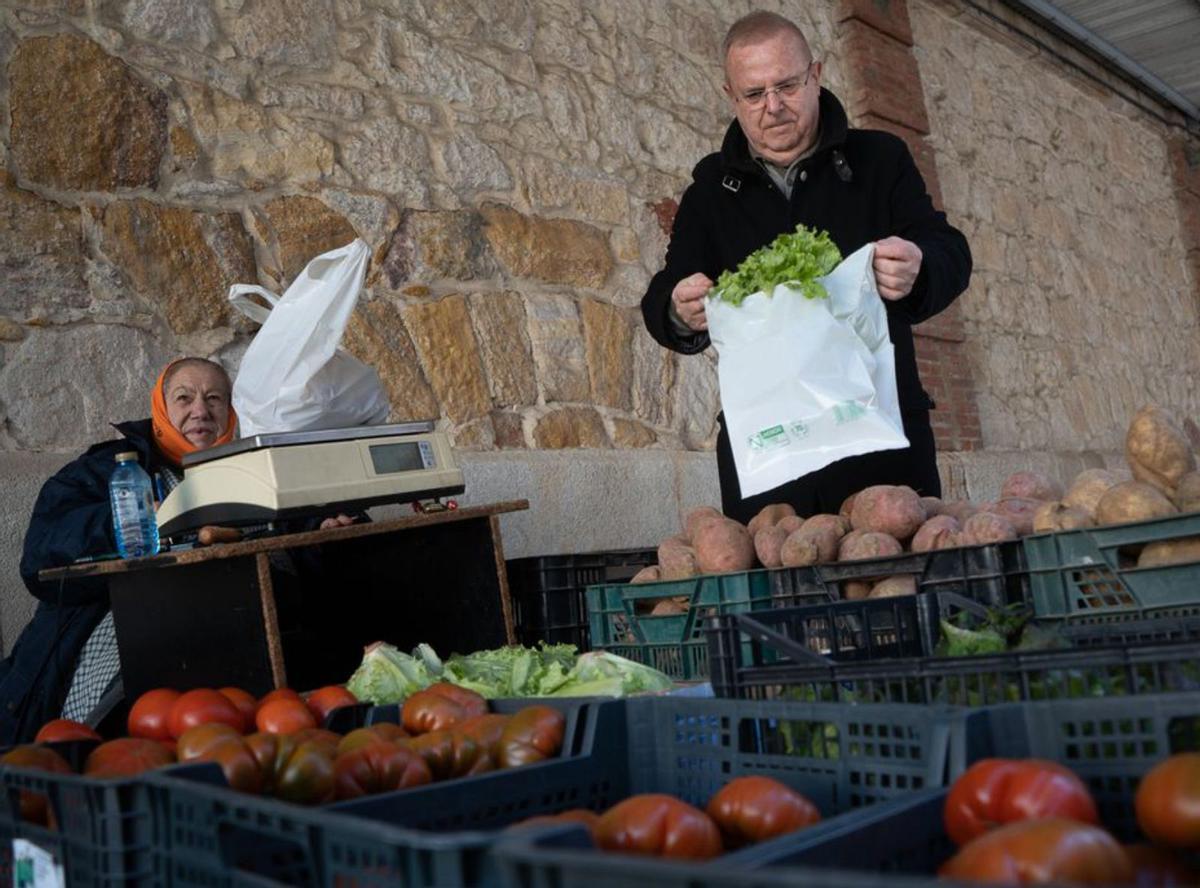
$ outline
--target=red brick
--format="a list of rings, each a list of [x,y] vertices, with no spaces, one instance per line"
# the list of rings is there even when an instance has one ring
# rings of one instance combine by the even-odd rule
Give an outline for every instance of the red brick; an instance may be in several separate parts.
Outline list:
[[[855,19],[876,29],[909,46],[913,44],[912,28],[905,0],[839,0],[835,19],[840,23],[848,19]]]
[[[922,133],[929,133],[929,125],[916,58],[910,47],[854,19],[849,19],[839,26],[841,40],[851,76],[851,113],[856,117],[871,114],[888,119]]]

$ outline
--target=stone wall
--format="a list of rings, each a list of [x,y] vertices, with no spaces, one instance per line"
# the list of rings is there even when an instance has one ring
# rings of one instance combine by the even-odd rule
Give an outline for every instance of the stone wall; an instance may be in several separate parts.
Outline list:
[[[225,306],[228,285],[250,281],[280,292],[313,255],[361,236],[374,253],[368,284],[344,345],[381,371],[397,418],[437,417],[470,470],[468,501],[529,496],[535,508],[504,521],[511,556],[651,544],[675,530],[677,509],[715,499],[716,368],[711,355],[682,358],[660,349],[642,329],[637,300],[661,260],[675,204],[697,159],[717,146],[729,116],[716,56],[724,29],[750,2],[525,0],[488,4],[450,0],[4,0],[0,23],[0,479],[26,478],[108,435],[107,422],[146,414],[147,387],[165,360],[182,353],[213,355],[235,371],[254,328]],[[1169,405],[1196,413],[1197,317],[1197,213],[1176,211],[1171,182],[1198,152],[1179,133],[968,7],[948,0],[847,0],[824,4],[771,2],[804,27],[825,67],[825,84],[846,98],[857,123],[914,125],[910,111],[863,100],[864,59],[887,86],[887,59],[864,49],[864,30],[903,20],[897,65],[919,77],[924,103],[917,159],[939,173],[941,199],[976,251],[976,279],[954,314],[926,331],[925,372],[943,383],[952,421],[939,425],[939,441],[957,451],[941,455],[946,487],[957,495],[991,497],[1005,471],[1030,463],[1062,474],[1111,460],[1127,418],[1149,391]],[[4,504],[10,538],[0,548],[0,600],[20,599],[14,544],[27,519],[32,481]],[[10,643],[15,629],[6,608],[1,629]]]
[[[1195,238],[1200,218],[1184,221],[1179,212],[1170,146],[1182,133],[1122,97],[1118,92],[1016,34],[996,3],[996,19],[954,1],[916,0],[910,7],[946,208],[970,239],[976,264],[971,287],[960,301],[985,447],[994,450],[1051,451],[1121,450],[1125,428],[1133,413],[1149,399],[1195,416],[1200,410],[1196,380],[1200,367],[1200,282],[1188,264],[1189,229]],[[1040,41],[1070,56],[1065,48],[1042,35]],[[1086,72],[1099,74],[1096,66],[1080,60]],[[1130,86],[1115,82],[1116,89],[1130,94]]]

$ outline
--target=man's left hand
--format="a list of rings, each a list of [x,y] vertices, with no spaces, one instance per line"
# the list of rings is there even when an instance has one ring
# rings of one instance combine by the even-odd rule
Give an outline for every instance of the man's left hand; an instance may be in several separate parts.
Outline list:
[[[899,300],[910,293],[920,270],[923,253],[916,244],[898,237],[892,236],[875,243],[873,266],[880,296],[889,301]]]
[[[354,523],[355,519],[344,514],[340,514],[336,516],[324,519],[319,526],[320,530],[349,526]]]

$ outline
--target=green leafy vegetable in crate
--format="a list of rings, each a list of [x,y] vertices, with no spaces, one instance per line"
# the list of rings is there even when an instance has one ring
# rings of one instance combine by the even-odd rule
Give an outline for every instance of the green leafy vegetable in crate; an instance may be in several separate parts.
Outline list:
[[[606,652],[591,652],[580,655],[572,644],[542,645],[536,648],[512,646],[460,655],[456,654],[443,661],[429,645],[421,644],[409,655],[388,644],[379,642],[367,648],[362,663],[346,685],[359,699],[378,705],[396,703],[436,682],[448,682],[474,691],[489,699],[498,697],[583,696],[622,696],[634,693],[669,690],[673,684],[668,677],[649,667]]]

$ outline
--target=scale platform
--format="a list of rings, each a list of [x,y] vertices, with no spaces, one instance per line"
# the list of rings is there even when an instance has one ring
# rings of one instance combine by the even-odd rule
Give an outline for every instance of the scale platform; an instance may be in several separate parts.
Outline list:
[[[432,420],[386,425],[256,435],[183,457],[184,479],[164,500],[156,513],[161,537],[170,537],[209,525],[234,527],[360,510],[372,506],[460,494],[465,490],[463,474],[456,464],[446,434],[435,431]]]

